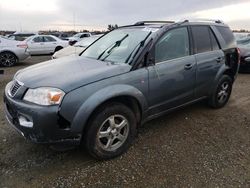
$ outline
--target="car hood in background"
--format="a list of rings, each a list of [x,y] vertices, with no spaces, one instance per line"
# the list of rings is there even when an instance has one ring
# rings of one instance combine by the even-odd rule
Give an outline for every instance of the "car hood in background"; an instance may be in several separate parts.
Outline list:
[[[63,58],[49,61],[32,66],[29,67],[20,71],[15,75],[15,79],[22,82],[25,86],[29,88],[46,87],[52,87],[59,88],[67,92],[88,84],[94,82],[107,78],[128,72],[131,70],[131,66],[127,64],[116,64],[90,59],[84,57],[78,56],[70,56]]]
[[[70,46],[66,47],[56,52],[53,56],[54,59],[55,57],[55,59],[67,56],[74,55],[78,55],[86,48],[82,47],[81,47]]]

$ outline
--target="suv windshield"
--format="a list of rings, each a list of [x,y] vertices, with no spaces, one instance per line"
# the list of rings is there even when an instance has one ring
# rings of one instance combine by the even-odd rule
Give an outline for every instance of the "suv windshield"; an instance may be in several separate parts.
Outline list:
[[[128,63],[128,60],[130,56],[144,39],[146,39],[151,32],[150,29],[140,28],[121,28],[123,29],[118,29],[111,32],[106,35],[100,39],[83,52],[82,56],[93,59],[117,63]]]

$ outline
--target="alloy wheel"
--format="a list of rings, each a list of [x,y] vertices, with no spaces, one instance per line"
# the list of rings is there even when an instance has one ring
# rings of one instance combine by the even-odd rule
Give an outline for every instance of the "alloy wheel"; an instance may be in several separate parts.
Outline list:
[[[108,151],[113,151],[119,148],[123,145],[127,138],[129,133],[129,125],[128,121],[124,116],[120,115],[112,115],[103,122],[98,132],[98,138],[97,136],[98,142],[98,143],[103,150]]]

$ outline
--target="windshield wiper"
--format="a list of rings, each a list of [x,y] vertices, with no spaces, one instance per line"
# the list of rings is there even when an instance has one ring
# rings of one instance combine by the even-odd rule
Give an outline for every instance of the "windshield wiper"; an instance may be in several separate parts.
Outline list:
[[[101,60],[103,61],[110,55],[114,48],[119,47],[124,40],[130,35],[128,34],[126,34],[122,39],[117,41],[111,45],[101,53],[97,59],[98,61],[107,51],[108,55],[104,58]]]
[[[125,63],[128,63],[131,58],[131,56],[133,60],[137,54],[142,47],[144,46],[146,41],[152,33],[152,31],[148,32],[150,33],[144,38],[146,39],[144,39],[137,45],[135,47],[130,54],[126,60]],[[133,54],[133,58],[132,56]]]

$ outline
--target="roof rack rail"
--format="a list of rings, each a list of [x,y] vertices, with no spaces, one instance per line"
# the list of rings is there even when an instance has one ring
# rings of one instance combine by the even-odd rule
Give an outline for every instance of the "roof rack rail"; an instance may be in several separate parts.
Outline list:
[[[186,21],[191,22],[191,21],[198,22],[213,22],[219,24],[223,24],[225,23],[221,20],[211,19],[202,19],[198,18],[196,19],[189,19]]]
[[[133,25],[138,26],[148,24],[171,24],[176,22],[173,21],[141,21],[136,23]]]

